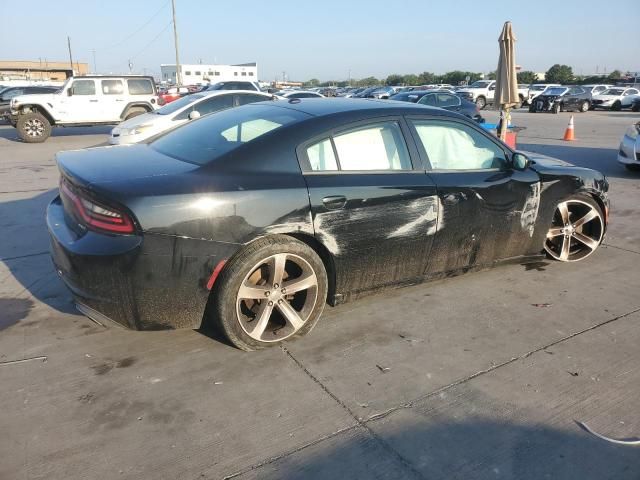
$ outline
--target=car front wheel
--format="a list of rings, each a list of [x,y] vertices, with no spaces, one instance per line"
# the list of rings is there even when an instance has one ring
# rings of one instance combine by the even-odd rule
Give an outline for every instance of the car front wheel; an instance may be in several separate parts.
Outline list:
[[[51,135],[51,125],[46,117],[41,114],[36,112],[36,113],[23,114],[19,115],[16,123],[16,127],[18,131],[18,135],[25,143],[42,143]]]
[[[476,105],[479,110],[482,110],[486,105],[486,99],[483,97],[478,97],[475,102]]]
[[[601,243],[605,231],[603,214],[601,208],[592,198],[580,196],[559,203],[553,217],[552,224],[546,236],[544,248],[548,255],[554,259],[565,262],[572,262],[582,260],[594,252]]]
[[[317,323],[324,308],[327,296],[327,275],[322,260],[309,246],[295,239],[285,236],[272,236],[255,241],[237,255],[226,265],[216,283],[219,287],[214,294],[214,313],[219,326],[232,344],[243,350],[249,351],[275,345],[287,339],[308,333]]]
[[[580,108],[580,112],[584,112],[582,113],[589,111],[590,107],[590,103],[589,101],[585,101],[581,103]]]
[[[618,100],[612,104],[611,109],[613,111],[619,111],[622,109],[622,105],[620,101]]]

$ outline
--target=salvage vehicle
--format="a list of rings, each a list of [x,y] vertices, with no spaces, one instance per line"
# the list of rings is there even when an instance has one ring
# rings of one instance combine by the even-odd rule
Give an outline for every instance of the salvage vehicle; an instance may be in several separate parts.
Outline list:
[[[623,164],[628,170],[640,171],[640,122],[639,122],[628,127],[620,143],[617,159],[619,163]]]
[[[339,99],[298,99],[250,104],[203,117],[142,144],[60,152],[55,156],[61,174],[59,195],[49,204],[46,217],[55,269],[73,295],[80,311],[99,322],[112,320],[131,329],[199,328],[214,322],[239,349],[254,350],[306,334],[317,324],[326,303],[335,305],[378,290],[451,276],[504,263],[533,261],[545,254],[564,263],[587,259],[601,244],[609,218],[608,183],[603,174],[540,155],[513,151],[474,122],[447,110],[408,103],[343,98]]]
[[[188,95],[157,110],[134,117],[121,123],[112,130],[108,142],[113,145],[136,143],[140,142],[190,121],[215,112],[249,103],[275,99],[274,95],[253,91],[242,91],[219,90],[215,91],[205,91]]]
[[[153,110],[158,107],[156,86],[153,77],[147,76],[92,76],[70,77],[56,93],[16,96],[12,99],[10,105],[10,120],[17,128],[19,137],[26,143],[42,143],[51,135],[52,126],[87,126],[116,124],[122,121]]]
[[[640,90],[635,88],[617,87],[613,87],[604,91],[600,94],[593,96],[592,105],[594,109],[607,109],[615,111],[618,111],[624,108],[631,108],[636,99],[640,98]]]
[[[556,114],[562,111],[571,111],[586,112],[590,109],[591,101],[591,94],[583,88],[579,86],[563,86],[559,87],[549,87],[541,94],[536,96],[529,107],[529,111],[533,113],[538,112],[552,112]]]
[[[560,87],[563,85],[557,84],[544,84],[540,83],[538,84],[531,84],[528,89],[527,98],[527,102],[530,106],[533,100],[533,99],[544,92],[547,88],[554,87]]]

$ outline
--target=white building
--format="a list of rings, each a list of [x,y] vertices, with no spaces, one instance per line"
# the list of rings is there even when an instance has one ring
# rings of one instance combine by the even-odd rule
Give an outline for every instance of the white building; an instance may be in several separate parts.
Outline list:
[[[258,82],[257,62],[231,65],[180,64],[182,84],[187,85],[207,83],[215,83],[223,81],[230,81],[237,80]],[[161,64],[161,81],[176,84],[176,64]]]

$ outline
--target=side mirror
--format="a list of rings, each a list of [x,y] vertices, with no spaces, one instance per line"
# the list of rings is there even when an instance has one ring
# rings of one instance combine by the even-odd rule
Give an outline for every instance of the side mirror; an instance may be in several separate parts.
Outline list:
[[[489,90],[492,91],[496,89],[495,85],[491,86],[490,85]]]
[[[512,160],[512,165],[514,169],[519,170],[524,170],[529,167],[530,163],[530,161],[527,156],[521,153],[517,152],[513,155]]]
[[[189,120],[194,120],[200,118],[201,116],[200,112],[196,111],[198,110],[194,110],[190,112],[188,116]]]
[[[67,91],[67,96],[69,96],[69,97],[73,95],[73,89],[71,88],[70,87]]]

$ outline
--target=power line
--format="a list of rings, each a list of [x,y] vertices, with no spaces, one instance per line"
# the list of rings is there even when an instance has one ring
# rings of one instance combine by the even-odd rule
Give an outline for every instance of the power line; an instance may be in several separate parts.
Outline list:
[[[173,23],[173,21],[170,21],[156,36],[137,53],[131,57],[130,56],[131,60],[133,60],[139,56],[141,54],[157,40]]]
[[[169,4],[170,0],[167,0],[160,8],[160,9],[153,14],[142,26],[137,29],[132,33],[119,42],[110,46],[102,47],[95,50],[106,50],[114,48],[122,45],[126,43],[130,39],[151,23],[165,8]]]

